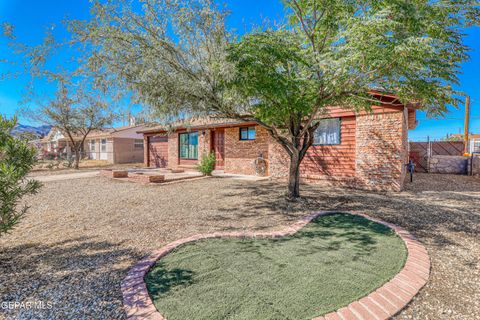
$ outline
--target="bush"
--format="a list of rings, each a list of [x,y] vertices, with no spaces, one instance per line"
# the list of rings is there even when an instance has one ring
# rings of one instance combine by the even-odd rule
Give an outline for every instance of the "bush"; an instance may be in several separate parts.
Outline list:
[[[197,167],[198,170],[205,175],[211,175],[212,171],[214,170],[216,159],[215,155],[213,152],[207,155],[203,155],[202,159],[200,163]]]
[[[27,179],[27,175],[34,165],[36,156],[36,150],[25,141],[14,137],[11,133],[16,124],[16,119],[8,120],[0,115],[0,236],[11,230],[27,212],[28,206],[25,205],[20,207],[19,201],[26,195],[33,194],[37,192],[41,185],[38,181]]]

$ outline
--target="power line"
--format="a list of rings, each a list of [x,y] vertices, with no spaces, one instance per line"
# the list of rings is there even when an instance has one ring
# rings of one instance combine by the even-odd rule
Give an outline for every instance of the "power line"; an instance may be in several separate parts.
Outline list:
[[[437,119],[433,118],[417,118],[417,120],[428,121],[434,121],[451,120],[459,120],[463,121],[465,119],[463,118],[441,118]],[[475,117],[470,117],[470,119],[480,119],[480,116],[473,116]]]

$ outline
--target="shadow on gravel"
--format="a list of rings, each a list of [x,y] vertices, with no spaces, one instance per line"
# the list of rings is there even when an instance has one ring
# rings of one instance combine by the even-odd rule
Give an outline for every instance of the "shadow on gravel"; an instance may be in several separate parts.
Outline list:
[[[240,221],[242,216],[252,216],[261,211],[265,211],[273,216],[282,211],[289,220],[294,220],[308,212],[321,210],[347,212],[361,212],[401,226],[418,236],[432,240],[436,245],[450,245],[454,243],[436,230],[443,229],[454,232],[464,232],[472,236],[478,235],[480,223],[480,215],[478,211],[479,198],[466,193],[476,186],[465,187],[465,191],[457,188],[455,192],[431,191],[444,188],[449,191],[452,182],[449,178],[438,183],[438,177],[434,177],[436,182],[436,188],[424,188],[425,184],[430,186],[428,176],[424,177],[414,186],[406,184],[406,191],[397,193],[391,192],[387,193],[326,187],[315,185],[302,184],[301,189],[302,199],[297,202],[287,202],[284,197],[285,186],[283,182],[260,181],[252,183],[237,183],[234,188],[235,192],[229,190],[225,190],[219,194],[224,197],[235,196],[239,193],[244,195],[250,199],[244,202],[242,208],[234,208],[226,206],[218,209],[221,213],[210,219],[230,219],[234,217]],[[464,180],[471,177],[452,177],[458,185]],[[237,211],[242,211],[240,216]],[[474,190],[480,192],[480,189]]]
[[[66,320],[70,312],[78,313],[79,307],[86,317],[95,317],[95,306],[102,305],[110,309],[121,310],[121,297],[120,284],[129,266],[143,255],[133,250],[126,249],[124,243],[111,243],[104,241],[98,241],[94,238],[80,237],[49,244],[33,243],[15,246],[0,247],[0,301],[6,302],[39,301],[53,303],[53,309],[35,309],[1,310],[7,315],[16,318],[41,319],[52,319],[63,315]],[[111,283],[117,284],[118,290],[112,292],[106,288],[111,288]],[[125,262],[125,269],[118,266]],[[124,315],[118,314],[119,319]]]

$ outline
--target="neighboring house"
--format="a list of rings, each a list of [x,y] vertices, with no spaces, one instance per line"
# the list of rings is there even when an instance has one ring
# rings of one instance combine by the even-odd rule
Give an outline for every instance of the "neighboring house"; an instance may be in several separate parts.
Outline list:
[[[405,164],[408,160],[408,131],[416,126],[416,108],[412,105],[402,105],[393,96],[381,95],[382,106],[373,106],[371,112],[356,113],[350,110],[339,108],[329,108],[329,115],[320,119],[321,123],[316,132],[314,145],[310,148],[301,165],[301,179],[311,182],[323,181],[360,188],[376,190],[401,190],[406,172]],[[264,128],[254,123],[206,118],[174,123],[170,127],[161,126],[146,128],[137,132],[144,134],[145,165],[151,167],[182,168],[194,168],[199,162],[204,154],[215,151],[216,159],[216,169],[223,170],[227,173],[253,175],[257,173],[259,158],[267,163],[266,175],[277,178],[286,178],[288,174],[289,159],[283,148],[271,138]]]
[[[87,137],[85,144],[86,153],[89,159],[100,160],[105,160],[112,164],[133,163],[140,163],[144,162],[144,154],[143,135],[136,132],[145,128],[142,126],[126,126],[124,127],[92,131]]]
[[[93,130],[87,136],[84,142],[82,157],[95,160],[105,160],[112,164],[131,163],[141,163],[144,161],[143,154],[144,154],[143,135],[135,132],[145,128],[140,125],[133,125],[117,128],[113,128],[101,130]],[[73,149],[69,140],[58,128],[52,128],[48,135],[40,140],[41,153],[53,153],[70,157],[73,153]],[[82,137],[76,136],[74,138],[77,142]]]
[[[70,156],[72,153],[72,146],[70,140],[64,134],[60,129],[53,127],[49,132],[44,138],[40,139],[39,145],[41,149],[41,152],[45,153],[49,153],[64,154]],[[80,140],[80,137],[74,137],[75,141]]]
[[[474,153],[480,153],[480,134],[472,134],[470,135],[469,144],[469,153],[473,154]]]
[[[475,153],[480,153],[480,134],[471,134],[469,135],[468,144],[468,153],[472,154]],[[462,134],[454,134],[449,137],[449,139],[454,140],[463,141],[464,137]]]

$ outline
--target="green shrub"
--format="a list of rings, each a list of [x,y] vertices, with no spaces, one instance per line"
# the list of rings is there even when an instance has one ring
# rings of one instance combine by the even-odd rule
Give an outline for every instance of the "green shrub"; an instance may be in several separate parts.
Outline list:
[[[197,167],[198,170],[205,175],[211,175],[212,171],[213,171],[215,166],[216,158],[214,153],[211,153],[207,155],[204,154],[199,165]]]
[[[11,230],[20,220],[26,213],[28,206],[20,204],[20,200],[26,195],[35,194],[41,185],[37,180],[27,179],[27,175],[34,165],[36,156],[36,150],[23,140],[12,136],[12,130],[16,124],[16,119],[8,120],[0,115],[0,236]]]

